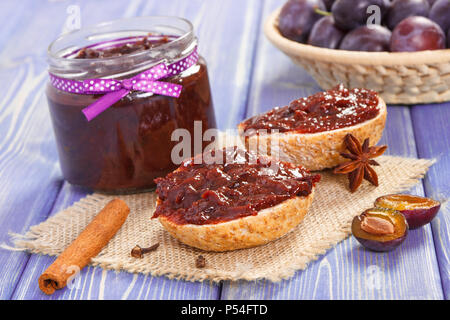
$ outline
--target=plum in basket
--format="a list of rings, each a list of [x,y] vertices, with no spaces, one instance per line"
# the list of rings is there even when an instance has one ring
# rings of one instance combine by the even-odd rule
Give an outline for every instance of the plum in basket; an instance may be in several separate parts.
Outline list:
[[[446,45],[446,38],[444,33],[439,25],[427,18],[418,16],[412,16],[414,17],[409,17],[401,21],[395,28],[392,33],[390,48],[392,52],[398,52],[405,51],[409,52],[427,50],[434,50],[445,49]]]
[[[446,33],[450,30],[450,1],[448,0],[438,0],[432,7],[430,11],[429,18],[433,21],[440,25],[445,34]]]
[[[282,8],[279,17],[278,28],[281,34],[285,37],[291,40],[303,43],[307,41],[309,33],[315,22],[323,16],[316,12],[316,9],[325,11],[326,9],[322,0],[289,0]]]
[[[367,12],[368,7],[372,5],[376,5],[380,8],[381,12],[381,20],[387,11],[389,3],[384,0],[336,0],[332,7],[332,13],[335,20],[336,25],[340,28],[348,31],[367,24],[367,21],[370,15]]]
[[[338,48],[341,41],[344,36],[344,32],[335,26],[333,17],[329,16],[326,16],[317,21],[313,27],[309,36],[308,40],[308,44],[319,47],[334,49]]]
[[[344,37],[339,48],[343,50],[358,51],[368,51],[372,52],[389,51],[390,48],[391,32],[390,30],[382,26],[378,25],[373,25],[369,27],[367,26],[362,26],[351,31]]]
[[[404,19],[411,16],[422,16],[427,17],[429,13],[430,6],[427,0],[395,0],[392,4],[387,14],[386,21],[387,26],[392,30]]]

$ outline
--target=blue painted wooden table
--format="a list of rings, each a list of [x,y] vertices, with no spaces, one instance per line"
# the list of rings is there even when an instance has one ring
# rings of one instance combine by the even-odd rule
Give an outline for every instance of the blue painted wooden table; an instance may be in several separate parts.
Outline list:
[[[123,17],[147,15],[174,15],[184,17],[192,21],[200,41],[200,51],[208,63],[218,124],[221,129],[232,128],[244,118],[321,90],[314,80],[270,44],[262,33],[262,24],[269,13],[283,4],[284,0],[219,0],[113,1],[109,0],[87,1],[3,0],[0,4],[0,243],[12,244],[7,232],[24,233],[30,226],[41,222],[85,195],[85,191],[72,187],[63,181],[59,165],[43,87],[47,81],[46,49],[49,43],[70,26],[74,5],[80,8],[82,26]],[[352,237],[345,240],[291,279],[277,283],[265,281],[244,282],[194,283],[158,277],[120,273],[89,267],[82,270],[81,287],[61,290],[49,297],[40,292],[37,285],[37,278],[55,258],[0,250],[0,299],[448,299],[450,295],[449,262],[450,229],[449,206],[445,202],[436,219],[428,226],[410,232],[407,243],[393,252],[384,254],[372,253],[362,249]],[[421,184],[412,189],[412,193],[444,200],[450,195],[450,103],[430,105],[389,107],[389,115],[382,143],[388,143],[390,154],[412,157],[438,159]]]

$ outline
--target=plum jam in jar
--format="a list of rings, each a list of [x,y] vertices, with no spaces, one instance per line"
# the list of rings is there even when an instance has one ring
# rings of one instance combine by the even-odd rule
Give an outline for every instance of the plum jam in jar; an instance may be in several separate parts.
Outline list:
[[[71,184],[106,193],[125,193],[145,191],[155,187],[154,179],[165,175],[177,167],[171,158],[172,149],[179,141],[172,141],[172,134],[175,129],[186,129],[194,138],[194,121],[198,129],[200,121],[202,133],[216,125],[206,63],[201,56],[196,55],[194,60],[180,68],[176,67],[194,55],[197,49],[197,39],[194,34],[192,24],[187,20],[175,17],[159,17],[155,16],[117,20],[78,30],[61,36],[49,46],[48,54],[50,79],[46,91],[63,176]],[[171,84],[181,85],[181,93],[176,97],[133,88],[121,98],[89,121],[82,110],[106,96],[97,92],[79,94],[77,86],[95,79],[97,84],[109,80],[127,81],[160,64],[173,67],[168,75],[158,80]],[[61,86],[62,82],[70,85]]]

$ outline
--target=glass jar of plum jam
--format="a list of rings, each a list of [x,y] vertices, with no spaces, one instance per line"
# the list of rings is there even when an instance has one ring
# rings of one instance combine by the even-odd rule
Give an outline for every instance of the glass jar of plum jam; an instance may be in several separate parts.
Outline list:
[[[205,60],[200,56],[196,62],[183,71],[159,80],[183,86],[179,98],[136,90],[131,91],[89,122],[81,111],[103,96],[99,94],[78,94],[59,89],[49,80],[46,91],[63,176],[69,183],[106,193],[126,193],[143,191],[154,188],[154,179],[165,175],[177,167],[171,159],[171,151],[176,142],[171,139],[174,129],[187,129],[194,137],[194,121],[201,121],[202,133],[208,129],[216,127],[213,105]],[[49,74],[60,78],[79,81],[90,79],[128,79],[160,63],[173,64],[189,56],[198,47],[191,22],[180,18],[155,16],[117,20],[82,29],[63,35],[52,43],[48,48]]]

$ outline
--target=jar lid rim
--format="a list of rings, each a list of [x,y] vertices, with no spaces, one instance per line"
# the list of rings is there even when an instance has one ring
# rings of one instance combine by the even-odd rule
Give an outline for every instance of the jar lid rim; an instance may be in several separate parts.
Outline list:
[[[187,38],[193,37],[193,26],[191,22],[184,18],[173,16],[154,15],[154,16],[127,17],[103,22],[78,29],[65,33],[59,36],[53,41],[49,45],[47,49],[47,55],[52,61],[59,62],[70,60],[75,60],[72,58],[68,58],[65,56],[60,56],[58,55],[61,51],[52,52],[56,43],[69,36],[75,35],[91,29],[95,30],[95,29],[121,22],[126,21],[150,19],[174,19],[182,22],[186,24],[188,29],[186,32],[169,42],[158,46],[158,50],[163,49],[167,47],[183,41]],[[138,57],[142,55],[143,56],[153,49],[151,48],[145,50],[122,55],[105,58],[83,58],[84,63],[97,62],[109,60],[110,61],[115,61],[118,59]]]

